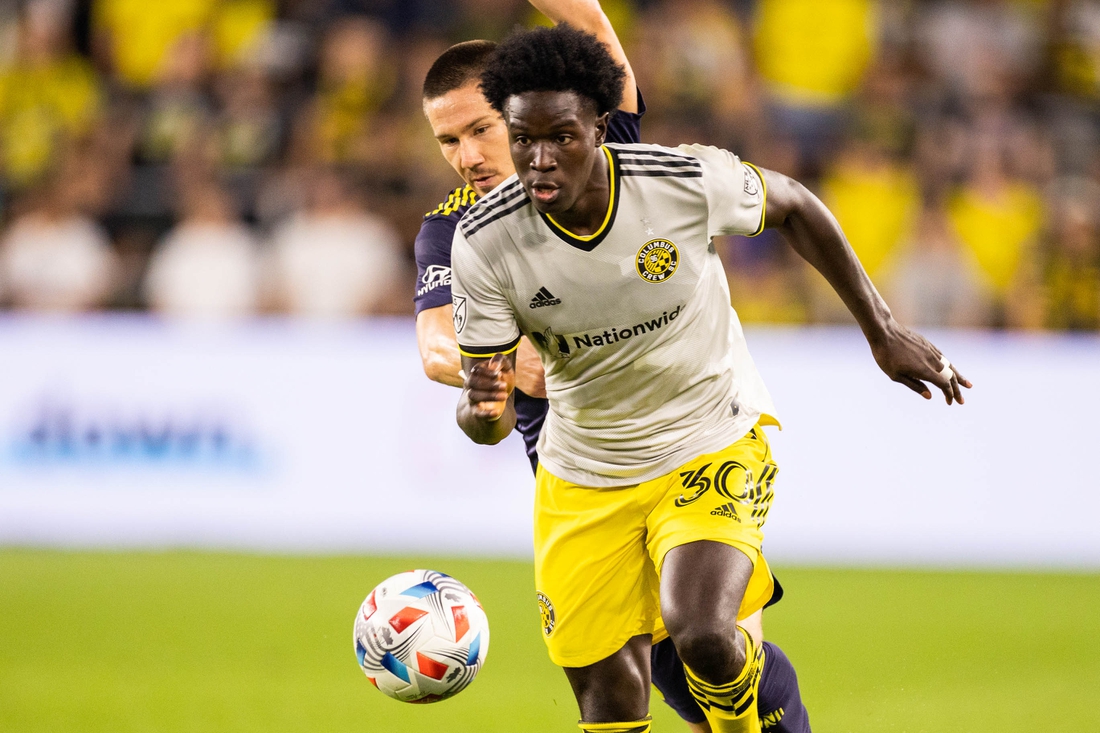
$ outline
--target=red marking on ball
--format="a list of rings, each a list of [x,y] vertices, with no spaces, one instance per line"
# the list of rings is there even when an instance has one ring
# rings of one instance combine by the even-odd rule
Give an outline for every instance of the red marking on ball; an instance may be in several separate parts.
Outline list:
[[[363,609],[363,616],[364,620],[369,620],[374,613],[376,612],[377,608],[375,600],[375,592],[373,591],[365,601]]]
[[[448,666],[422,654],[418,650],[416,654],[420,673],[433,679],[438,680],[442,680],[449,670]]]
[[[402,632],[411,625],[428,614],[428,611],[423,610],[411,607],[406,607],[390,618],[389,623],[394,630],[398,633]]]
[[[454,618],[455,630],[455,641],[457,642],[461,640],[470,629],[467,611],[464,606],[452,607],[452,613]]]

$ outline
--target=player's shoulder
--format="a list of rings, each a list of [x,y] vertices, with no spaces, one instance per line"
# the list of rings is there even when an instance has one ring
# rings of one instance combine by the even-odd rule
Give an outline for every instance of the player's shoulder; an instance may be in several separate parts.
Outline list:
[[[624,177],[663,178],[701,178],[703,174],[703,166],[698,156],[694,154],[694,146],[681,146],[674,148],[653,144],[616,144],[612,143],[607,146],[612,149],[617,159],[619,172]]]
[[[464,237],[469,240],[479,234],[508,224],[508,218],[525,208],[531,202],[518,178],[514,174],[490,193],[483,197],[469,209],[461,219],[459,226]]]
[[[457,223],[468,209],[478,201],[477,193],[467,184],[455,189],[434,209],[425,214],[425,220],[442,219],[452,219]]]

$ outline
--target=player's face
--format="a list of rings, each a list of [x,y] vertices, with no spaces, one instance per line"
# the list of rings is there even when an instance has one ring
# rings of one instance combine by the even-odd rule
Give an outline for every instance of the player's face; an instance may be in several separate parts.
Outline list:
[[[424,111],[445,158],[455,171],[480,195],[486,195],[514,172],[508,149],[507,129],[502,118],[487,102],[478,87],[478,83],[474,81],[435,99],[424,101]]]
[[[521,182],[538,210],[547,214],[560,214],[571,210],[585,192],[606,134],[607,115],[597,116],[591,102],[573,92],[528,92],[510,97],[505,105],[512,159]]]

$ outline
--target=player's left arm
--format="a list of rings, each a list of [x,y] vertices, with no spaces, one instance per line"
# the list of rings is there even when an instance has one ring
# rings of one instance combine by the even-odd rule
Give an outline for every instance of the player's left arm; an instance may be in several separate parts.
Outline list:
[[[567,23],[573,27],[591,34],[607,46],[614,60],[624,68],[626,74],[623,93],[623,100],[619,108],[625,112],[638,113],[638,96],[635,76],[623,47],[610,21],[604,12],[598,0],[529,0],[530,4],[549,18],[555,23]]]
[[[761,170],[766,185],[764,227],[777,229],[796,252],[821,273],[841,298],[864,332],[876,361],[887,376],[929,399],[932,395],[924,382],[930,382],[942,390],[947,403],[964,402],[961,387],[972,387],[953,365],[947,368],[942,352],[921,335],[897,323],[885,301],[877,291],[847,240],[836,218],[817,197],[797,181],[771,170]]]

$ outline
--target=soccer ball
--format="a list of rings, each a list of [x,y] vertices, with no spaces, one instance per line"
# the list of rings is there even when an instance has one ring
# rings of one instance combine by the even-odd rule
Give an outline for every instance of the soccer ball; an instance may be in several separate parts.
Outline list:
[[[465,585],[445,574],[428,570],[414,570],[390,577],[373,589],[360,608],[354,624],[354,643],[358,663],[372,684],[389,697],[411,703],[437,702],[459,693],[471,683],[483,665],[488,652],[489,632],[487,617],[476,597]]]

